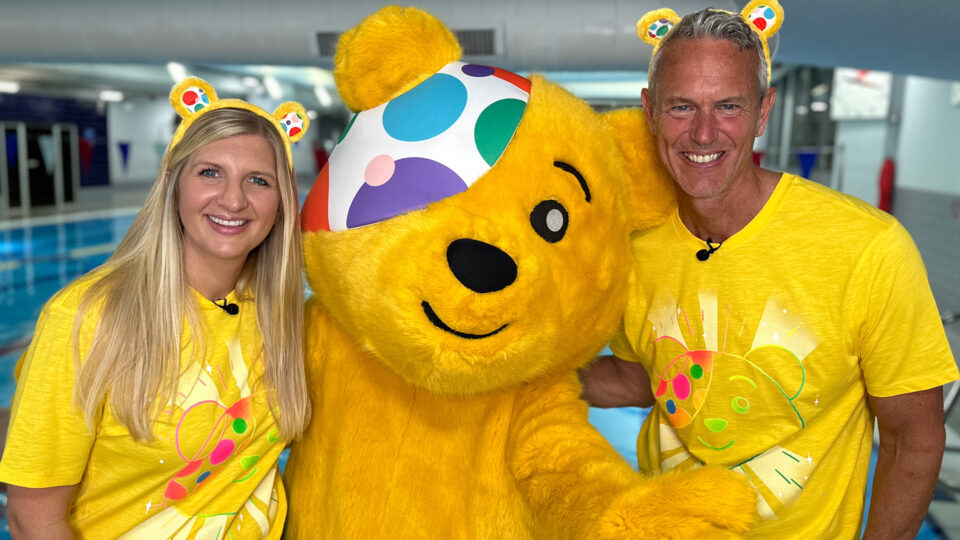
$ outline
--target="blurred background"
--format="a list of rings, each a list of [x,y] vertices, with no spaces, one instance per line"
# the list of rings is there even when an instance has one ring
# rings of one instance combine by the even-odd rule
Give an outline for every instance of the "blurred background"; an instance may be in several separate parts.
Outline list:
[[[13,367],[31,337],[38,313],[48,298],[74,277],[102,263],[118,244],[149,189],[177,121],[167,99],[172,84],[189,75],[209,80],[221,97],[240,97],[270,110],[288,99],[303,102],[313,120],[310,131],[292,152],[304,196],[351,115],[337,93],[331,71],[337,36],[386,3],[374,0],[330,1],[311,0],[0,0],[0,408],[9,407],[14,390]],[[906,226],[919,246],[954,352],[960,350],[960,242],[960,182],[956,162],[960,144],[960,3],[955,0],[781,0],[787,21],[770,44],[778,98],[765,134],[756,142],[754,158],[766,167],[800,174],[888,210]],[[433,13],[455,31],[469,62],[493,65],[523,74],[542,73],[601,110],[639,105],[651,48],[636,37],[635,22],[649,10],[668,6],[681,15],[709,6],[739,12],[747,2],[730,0],[435,0],[410,3]],[[947,415],[948,445],[937,493],[921,537],[960,538],[960,437],[960,414]],[[630,460],[644,410],[591,411],[591,419]]]

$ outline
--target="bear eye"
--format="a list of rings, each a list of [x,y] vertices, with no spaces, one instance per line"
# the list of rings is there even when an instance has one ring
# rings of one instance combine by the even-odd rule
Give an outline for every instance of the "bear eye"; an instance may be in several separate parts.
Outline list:
[[[560,241],[564,237],[568,224],[568,214],[565,208],[558,202],[554,200],[547,200],[539,202],[531,213],[530,218],[531,224],[536,233],[548,242],[553,243]]]

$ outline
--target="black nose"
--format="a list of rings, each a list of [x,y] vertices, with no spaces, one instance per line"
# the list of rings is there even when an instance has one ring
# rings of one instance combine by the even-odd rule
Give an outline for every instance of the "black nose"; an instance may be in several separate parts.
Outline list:
[[[507,253],[492,245],[472,239],[462,238],[450,243],[447,250],[448,264],[456,278],[466,287],[478,293],[492,292],[504,289],[515,281],[517,274],[517,267],[514,261]]]

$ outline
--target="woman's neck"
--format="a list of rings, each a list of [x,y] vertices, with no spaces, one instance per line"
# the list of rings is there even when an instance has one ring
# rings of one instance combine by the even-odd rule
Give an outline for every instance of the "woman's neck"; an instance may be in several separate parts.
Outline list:
[[[207,299],[214,300],[226,298],[229,293],[234,290],[243,268],[243,262],[236,264],[225,261],[215,269],[209,267],[199,268],[191,268],[188,262],[186,272],[189,285]]]

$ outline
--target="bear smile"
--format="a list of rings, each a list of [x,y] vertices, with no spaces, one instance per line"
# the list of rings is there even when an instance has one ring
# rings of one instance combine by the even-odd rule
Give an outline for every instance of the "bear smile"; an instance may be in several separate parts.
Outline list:
[[[429,320],[437,327],[447,332],[462,338],[469,339],[482,339],[496,334],[508,326],[508,323],[487,334],[473,334],[460,332],[451,328],[442,321],[433,310],[427,301],[423,301],[422,304],[423,310]]]

